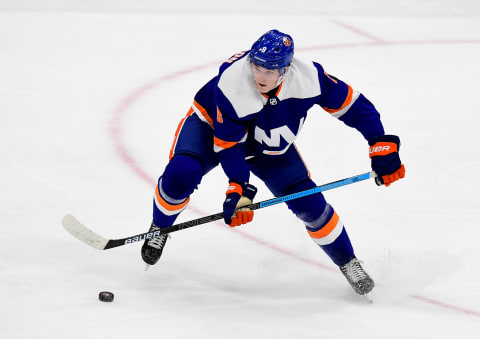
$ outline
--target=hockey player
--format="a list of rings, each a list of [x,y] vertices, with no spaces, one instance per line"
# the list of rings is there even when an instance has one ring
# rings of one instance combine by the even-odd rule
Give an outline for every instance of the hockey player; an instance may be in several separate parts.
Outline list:
[[[170,160],[156,186],[153,208],[153,220],[149,232],[173,225],[178,216],[187,206],[190,196],[200,183],[203,176],[220,163],[229,181],[223,208],[224,222],[233,227],[252,221],[254,212],[245,207],[252,203],[257,190],[249,181],[250,172],[261,179],[275,196],[290,194],[316,187],[293,142],[305,121],[309,109],[315,104],[319,105],[332,116],[359,131],[369,143],[372,169],[378,174],[377,184],[387,186],[405,175],[405,169],[400,160],[398,152],[400,144],[398,136],[385,134],[378,112],[367,98],[339,79],[326,73],[320,64],[313,62],[305,62],[294,57],[294,44],[291,36],[272,29],[260,37],[248,51],[236,54],[221,65],[217,76],[206,83],[196,94],[191,108],[179,124],[170,154]],[[334,208],[319,193],[286,202],[287,206],[304,224],[309,235],[324,251],[340,269],[357,294],[366,294],[372,290],[374,282],[364,270],[355,255],[345,227]],[[159,260],[168,237],[163,235],[157,238],[146,240],[141,249],[142,259],[150,266]]]

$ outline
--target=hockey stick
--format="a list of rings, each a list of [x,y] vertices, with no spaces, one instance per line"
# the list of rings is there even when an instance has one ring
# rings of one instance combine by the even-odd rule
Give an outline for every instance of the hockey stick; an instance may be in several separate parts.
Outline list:
[[[63,218],[62,223],[65,229],[75,237],[93,248],[103,250],[121,246],[157,237],[161,234],[165,234],[218,220],[223,219],[223,213],[218,213],[181,223],[155,231],[140,234],[119,239],[108,239],[94,232],[80,222],[73,215],[67,215]],[[376,177],[375,172],[368,172],[363,174],[358,175],[316,187],[311,189],[267,200],[249,205],[248,208],[254,210],[266,207],[318,193],[354,183]]]

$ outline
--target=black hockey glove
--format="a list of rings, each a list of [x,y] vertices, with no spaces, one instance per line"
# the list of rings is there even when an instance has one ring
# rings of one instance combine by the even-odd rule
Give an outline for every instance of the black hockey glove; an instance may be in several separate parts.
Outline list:
[[[405,168],[400,159],[399,155],[400,141],[398,136],[392,135],[383,135],[385,136],[378,137],[369,143],[370,149],[371,166],[377,175],[376,182],[379,186],[384,184],[387,186],[405,176]]]
[[[226,224],[227,224],[231,227],[239,226],[247,223],[253,221],[254,211],[244,207],[251,204],[257,192],[257,187],[247,183],[241,184],[234,182],[230,182],[229,186],[226,193],[226,198],[223,205],[223,216]]]

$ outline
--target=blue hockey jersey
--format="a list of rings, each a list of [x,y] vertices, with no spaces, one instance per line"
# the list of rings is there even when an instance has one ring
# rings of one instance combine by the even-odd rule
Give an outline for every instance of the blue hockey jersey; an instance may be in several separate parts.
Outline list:
[[[367,141],[385,133],[378,112],[370,101],[360,93],[354,90],[346,83],[326,73],[320,64],[313,62],[306,62],[294,57],[289,69],[274,95],[267,96],[259,91],[255,84],[249,63],[248,52],[242,52],[227,60],[220,68],[219,73],[197,92],[192,108],[199,118],[212,127],[214,132],[214,150],[219,153],[220,162],[228,179],[238,182],[249,182],[249,171],[245,158],[261,154],[275,156],[285,153],[295,140],[305,121],[309,109],[315,104],[319,105],[332,116],[341,120],[347,125],[360,131]]]

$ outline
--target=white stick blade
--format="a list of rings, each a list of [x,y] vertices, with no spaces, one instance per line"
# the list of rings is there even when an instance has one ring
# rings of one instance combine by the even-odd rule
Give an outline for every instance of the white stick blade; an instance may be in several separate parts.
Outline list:
[[[63,227],[71,234],[76,238],[90,246],[96,249],[103,250],[109,240],[97,234],[78,221],[73,215],[65,215],[62,220]]]

